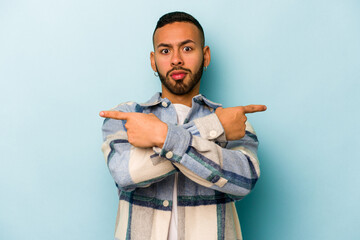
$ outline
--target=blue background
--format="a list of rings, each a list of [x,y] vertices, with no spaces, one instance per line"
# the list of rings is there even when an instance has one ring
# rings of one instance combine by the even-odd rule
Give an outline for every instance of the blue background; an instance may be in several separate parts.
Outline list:
[[[202,80],[202,93],[227,107],[255,103],[268,105],[268,112],[248,115],[257,132],[261,143],[259,151],[262,176],[253,192],[237,205],[245,240],[334,239],[360,239],[359,143],[360,17],[360,2],[355,0],[301,0],[179,1],[162,1],[40,0],[1,0],[0,5],[0,186],[0,239],[112,239],[117,207],[117,193],[100,150],[102,120],[97,113],[128,100],[143,102],[160,90],[160,83],[150,68],[149,54],[152,49],[151,36],[157,20],[164,13],[176,10],[184,10],[194,15],[204,27],[207,43],[212,49],[212,61]]]

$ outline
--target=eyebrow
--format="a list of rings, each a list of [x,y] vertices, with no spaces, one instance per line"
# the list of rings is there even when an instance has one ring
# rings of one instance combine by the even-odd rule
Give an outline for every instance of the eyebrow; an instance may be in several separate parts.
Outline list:
[[[193,43],[196,44],[193,40],[189,39],[188,39],[186,40],[185,40],[181,42],[180,43],[179,45],[181,46],[189,43]],[[162,47],[171,47],[171,44],[161,43],[157,45],[157,48]]]

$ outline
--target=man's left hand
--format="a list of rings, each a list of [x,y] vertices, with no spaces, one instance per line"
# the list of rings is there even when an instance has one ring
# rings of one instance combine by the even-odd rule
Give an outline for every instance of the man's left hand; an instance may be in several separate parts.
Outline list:
[[[161,148],[162,148],[166,138],[167,132],[167,124],[163,122],[153,114],[151,112],[150,114],[129,112],[111,111],[101,111],[99,115],[105,118],[109,118],[126,121],[125,127],[127,130],[128,140],[130,144],[136,147],[146,148],[155,146]]]

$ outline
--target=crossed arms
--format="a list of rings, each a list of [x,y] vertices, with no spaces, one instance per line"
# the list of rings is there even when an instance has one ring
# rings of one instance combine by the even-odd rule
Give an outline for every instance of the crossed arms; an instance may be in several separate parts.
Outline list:
[[[264,105],[251,105],[242,107],[226,108],[218,108],[215,113],[194,120],[184,125],[178,126],[163,122],[153,114],[138,113],[132,112],[134,106],[124,104],[119,106],[117,111],[104,111],[99,114],[106,119],[103,126],[104,142],[102,148],[112,176],[120,189],[126,191],[131,191],[138,187],[143,187],[162,180],[163,178],[176,172],[175,166],[186,176],[201,185],[226,193],[235,198],[241,198],[251,191],[260,173],[256,154],[258,142],[254,131],[246,121],[245,114],[267,110]]]

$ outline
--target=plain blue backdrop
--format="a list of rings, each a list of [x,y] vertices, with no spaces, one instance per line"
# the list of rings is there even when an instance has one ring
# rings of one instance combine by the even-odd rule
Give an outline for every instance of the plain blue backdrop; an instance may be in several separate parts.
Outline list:
[[[149,54],[152,49],[151,36],[158,18],[168,11],[183,10],[194,15],[204,27],[207,42],[212,52],[212,61],[202,80],[202,93],[214,101],[223,103],[225,107],[252,104],[267,104],[268,112],[248,115],[260,138],[259,154],[261,163],[262,176],[254,190],[247,198],[237,204],[240,219],[245,240],[360,239],[359,143],[360,63],[360,2],[356,0],[308,0],[168,1],[63,0],[1,0],[0,5],[0,175],[0,239],[12,240],[29,239],[75,240],[80,239],[97,240],[112,239],[117,208],[117,193],[100,150],[102,120],[97,113],[128,100],[143,102],[160,90],[160,83],[150,68]]]

